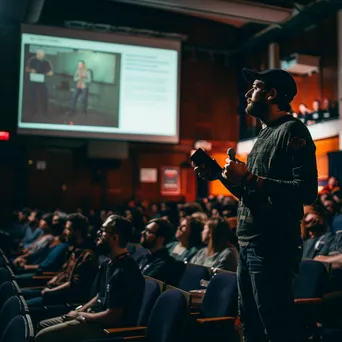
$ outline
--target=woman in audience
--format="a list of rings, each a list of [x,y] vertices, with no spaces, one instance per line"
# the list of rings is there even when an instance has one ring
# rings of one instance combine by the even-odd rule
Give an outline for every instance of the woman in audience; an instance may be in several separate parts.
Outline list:
[[[191,216],[182,219],[178,228],[176,232],[175,236],[178,241],[172,242],[166,246],[168,250],[170,255],[175,259],[179,261],[188,262],[197,252],[200,247],[201,243],[201,235],[204,225],[204,220],[195,213]]]
[[[207,246],[198,251],[195,256],[191,259],[191,263],[202,265],[208,267],[217,268],[236,272],[238,258],[238,254],[236,246],[234,246],[234,234],[230,231],[228,223],[223,218],[215,218],[209,220],[205,225],[202,234],[202,242],[207,244]]]

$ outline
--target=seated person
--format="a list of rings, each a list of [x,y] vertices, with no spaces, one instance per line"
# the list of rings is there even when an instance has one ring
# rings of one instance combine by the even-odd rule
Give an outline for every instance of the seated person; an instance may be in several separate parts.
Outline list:
[[[21,261],[18,268],[14,269],[14,273],[20,273],[16,276],[17,280],[19,279],[29,279],[39,271],[45,272],[49,271],[52,272],[56,272],[60,269],[63,264],[65,260],[65,254],[68,248],[68,245],[65,241],[64,233],[65,224],[64,220],[60,220],[51,226],[51,231],[54,236],[54,238],[46,247],[42,248],[35,253],[29,255],[25,260]]]
[[[23,289],[22,292],[25,298],[31,298],[26,301],[29,307],[43,305],[43,296],[45,299],[49,298],[48,304],[58,304],[62,302],[66,303],[69,301],[78,302],[88,298],[92,283],[97,271],[97,259],[94,252],[91,249],[92,246],[87,236],[88,232],[88,222],[87,218],[80,214],[76,213],[68,216],[68,220],[64,232],[67,241],[69,245],[69,249],[67,253],[66,261],[57,275],[48,282],[46,287],[42,290],[38,289]]]
[[[201,234],[204,226],[204,222],[197,218],[192,215],[188,217],[181,219],[180,224],[176,232],[175,238],[179,241],[171,242],[166,246],[170,254],[174,259],[185,262],[189,262],[196,253],[201,246],[202,243],[201,238]]]
[[[30,245],[35,241],[41,237],[44,233],[43,229],[40,227],[40,223],[42,216],[42,212],[38,211],[32,211],[29,216],[28,219],[30,229],[26,229],[25,235],[21,242],[21,247],[26,248]]]
[[[318,254],[322,252],[323,249],[330,245],[331,242],[334,238],[334,234],[330,233],[326,233],[326,226],[321,222],[314,222],[306,226],[308,237],[307,239],[303,241],[303,249],[302,258],[314,259]],[[312,214],[308,214],[308,219],[309,219]]]
[[[316,123],[318,123],[322,121],[323,117],[323,112],[321,108],[321,104],[320,100],[317,100],[313,101],[313,108],[310,114],[311,114],[311,119]]]
[[[143,275],[152,277],[171,285],[175,284],[175,276],[174,272],[175,268],[175,261],[169,254],[168,250],[165,246],[171,237],[174,229],[170,222],[163,218],[150,220],[142,233],[141,242],[142,247],[147,249],[149,253],[139,256],[136,260]]]
[[[207,222],[202,233],[202,242],[208,245],[197,252],[190,262],[194,264],[236,272],[237,267],[238,257],[238,253],[237,249],[234,245],[234,236],[229,227],[228,223],[223,218],[213,218]]]
[[[78,311],[72,311],[63,317],[59,317],[40,322],[38,328],[40,330],[36,336],[35,341],[40,342],[44,341],[51,342],[57,341],[70,342],[74,342],[107,337],[102,328],[133,326],[136,325],[144,293],[145,281],[137,265],[128,253],[126,246],[132,235],[133,228],[131,222],[121,216],[115,215],[110,215],[103,225],[101,231],[101,235],[99,243],[105,245],[112,258],[107,264],[105,275],[105,281],[103,290],[101,291]]]
[[[22,266],[26,264],[27,260],[31,255],[48,246],[52,241],[56,237],[51,233],[56,231],[60,232],[60,226],[62,223],[58,215],[54,215],[51,213],[45,213],[40,221],[39,226],[43,231],[43,235],[39,239],[22,250],[23,254],[16,258],[12,263],[16,266]]]

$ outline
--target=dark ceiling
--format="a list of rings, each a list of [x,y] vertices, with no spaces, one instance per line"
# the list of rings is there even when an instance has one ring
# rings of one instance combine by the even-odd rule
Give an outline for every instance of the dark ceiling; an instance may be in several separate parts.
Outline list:
[[[237,49],[251,47],[272,41],[279,41],[287,35],[297,34],[301,30],[305,30],[317,24],[320,20],[332,16],[342,5],[341,1],[331,0],[320,1],[314,0],[299,0],[295,1],[281,0],[207,0],[203,1],[177,0],[83,0],[46,0],[41,22],[46,25],[63,25],[65,20],[77,20],[95,23],[99,23],[145,30],[153,30],[168,33],[177,33],[188,37],[186,44],[192,46],[220,49],[234,53]]]

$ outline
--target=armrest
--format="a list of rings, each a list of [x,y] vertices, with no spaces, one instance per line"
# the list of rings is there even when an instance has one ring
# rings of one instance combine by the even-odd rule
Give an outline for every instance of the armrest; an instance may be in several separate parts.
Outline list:
[[[33,276],[32,279],[39,280],[49,280],[53,278],[53,276]]]
[[[322,302],[322,299],[320,298],[298,298],[296,299],[295,300],[295,304],[317,304]]]
[[[114,328],[104,329],[104,332],[110,337],[116,337],[135,336],[139,336],[145,334],[146,327],[142,326],[138,327],[134,327],[120,328]]]
[[[204,318],[200,318],[195,321],[200,324],[217,323],[225,323],[229,322],[234,323],[236,319],[236,317],[232,317],[227,316],[225,317]]]
[[[58,274],[58,272],[44,272],[43,271],[42,276],[54,276]]]
[[[25,287],[21,287],[21,289],[43,289],[46,287],[44,286],[29,286]]]

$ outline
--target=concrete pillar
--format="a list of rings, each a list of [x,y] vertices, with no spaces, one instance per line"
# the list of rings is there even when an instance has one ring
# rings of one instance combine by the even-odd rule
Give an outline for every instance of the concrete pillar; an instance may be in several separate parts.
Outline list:
[[[271,69],[272,68],[280,68],[280,63],[279,48],[279,44],[274,42],[272,43],[270,43],[268,47],[268,54],[269,66],[267,66]]]
[[[339,116],[340,120],[339,121],[340,125],[339,144],[339,149],[342,150],[342,134],[341,130],[342,126],[342,10],[339,10],[337,14],[337,42],[336,42],[338,46],[337,54],[338,66],[338,86],[337,97],[339,108]]]

